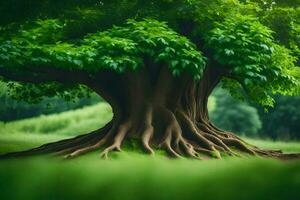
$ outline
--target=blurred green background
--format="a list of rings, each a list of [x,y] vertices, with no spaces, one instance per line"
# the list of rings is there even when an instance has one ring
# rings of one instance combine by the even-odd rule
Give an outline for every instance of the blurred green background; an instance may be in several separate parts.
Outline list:
[[[299,199],[300,193],[300,161],[283,162],[276,160],[245,157],[246,158],[227,158],[220,160],[197,161],[188,159],[171,160],[166,157],[164,152],[157,151],[155,158],[146,155],[135,141],[128,141],[125,145],[125,152],[112,153],[109,160],[101,160],[98,151],[73,160],[65,160],[51,155],[22,159],[0,161],[0,199],[28,199],[32,200],[81,199],[139,200],[144,199],[203,199],[207,200],[226,199],[236,200]],[[0,153],[25,149],[33,147],[49,142],[71,137],[91,131],[105,125],[112,117],[111,107],[95,95],[88,99],[78,99],[68,103],[58,98],[46,98],[38,104],[32,105],[24,102],[18,103],[9,96],[3,84],[0,91]],[[287,152],[300,152],[300,134],[299,123],[300,116],[299,97],[276,97],[278,102],[276,107],[267,113],[252,105],[234,100],[222,89],[218,88],[211,97],[209,105],[210,115],[214,123],[223,128],[237,133],[250,142],[264,148],[281,149]]]

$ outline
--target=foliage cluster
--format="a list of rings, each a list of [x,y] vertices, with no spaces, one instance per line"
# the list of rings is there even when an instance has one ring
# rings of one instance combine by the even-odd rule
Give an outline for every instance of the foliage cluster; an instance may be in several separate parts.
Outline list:
[[[105,0],[101,1],[92,0],[86,1],[79,0],[65,2],[44,0],[39,2],[31,1],[22,4],[19,0],[2,3],[1,23],[0,54],[1,67],[18,74],[39,76],[39,70],[45,67],[68,70],[79,70],[93,74],[102,70],[111,70],[123,73],[129,70],[137,70],[145,66],[145,61],[149,59],[152,63],[168,65],[173,74],[178,76],[185,71],[190,73],[196,79],[200,79],[205,67],[216,67],[225,70],[224,88],[228,89],[234,97],[246,99],[266,107],[272,107],[274,103],[273,94],[294,95],[299,87],[299,78],[292,73],[298,64],[299,56],[299,22],[300,17],[299,1],[267,0],[213,0],[209,1],[201,0],[151,0],[146,2],[142,0],[130,1],[126,0],[112,1]],[[86,95],[78,86],[53,84],[48,83],[39,87],[24,85],[26,93],[19,93],[19,98],[26,96],[28,100],[30,96],[38,97],[46,94],[54,96],[65,91],[72,95]],[[10,20],[9,17],[11,9],[23,13]],[[28,13],[21,12],[24,9],[29,9]],[[14,7],[13,3],[19,6]]]

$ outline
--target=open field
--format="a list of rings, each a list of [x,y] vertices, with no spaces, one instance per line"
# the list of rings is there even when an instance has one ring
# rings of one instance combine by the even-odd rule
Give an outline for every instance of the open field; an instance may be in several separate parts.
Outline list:
[[[134,142],[128,142],[123,153],[112,153],[110,160],[100,160],[98,151],[73,160],[65,160],[51,156],[45,156],[15,160],[0,161],[0,199],[28,199],[32,200],[69,199],[101,199],[118,200],[163,199],[167,200],[174,199],[202,199],[209,200],[228,199],[232,200],[283,199],[298,199],[300,195],[300,161],[283,162],[270,159],[248,158],[228,158],[221,160],[198,161],[187,159],[172,160],[165,157],[163,152],[157,152],[156,157],[151,157],[141,152]],[[93,130],[103,125],[112,117],[110,107],[106,104],[102,103],[97,105],[74,111],[66,112],[58,115],[44,116],[0,125],[0,153],[30,148],[48,142],[58,140]],[[287,152],[300,152],[300,143],[294,142],[277,142],[246,139],[262,147],[277,149],[282,149]]]

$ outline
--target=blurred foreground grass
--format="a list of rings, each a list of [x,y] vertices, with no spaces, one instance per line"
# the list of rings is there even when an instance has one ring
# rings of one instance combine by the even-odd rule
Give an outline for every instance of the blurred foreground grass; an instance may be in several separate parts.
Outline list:
[[[72,160],[63,160],[59,158],[50,156],[44,156],[24,159],[0,161],[0,199],[40,200],[73,199],[136,200],[149,199],[153,200],[160,199],[168,200],[187,199],[219,200],[223,199],[238,200],[299,199],[300,195],[300,161],[284,162],[270,159],[248,158],[227,158],[222,160],[197,161],[188,159],[178,160],[171,160],[162,155],[159,151],[157,156],[151,157],[142,153],[131,143],[126,143],[126,152],[118,153],[111,153],[111,160],[101,160],[97,152]],[[110,108],[107,104],[102,103],[82,109],[49,116],[45,116],[0,125],[0,153],[30,148],[47,142],[59,140],[96,129],[106,123],[112,117]],[[294,142],[289,143],[246,139],[260,146],[275,149],[282,149],[288,152],[300,152],[300,143]]]

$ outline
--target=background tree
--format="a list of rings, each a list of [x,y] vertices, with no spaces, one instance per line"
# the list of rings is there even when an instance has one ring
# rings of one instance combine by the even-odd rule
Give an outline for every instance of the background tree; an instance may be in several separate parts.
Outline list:
[[[287,32],[291,37],[285,40],[271,30],[274,26],[266,27],[274,18],[267,16],[278,6],[266,7],[254,2],[244,2],[223,0],[201,1],[186,0],[118,1],[77,1],[65,3],[58,1],[25,2],[31,13],[23,13],[12,20],[4,16],[1,28],[0,55],[0,75],[7,81],[15,81],[22,84],[10,83],[11,92],[18,91],[15,96],[20,99],[34,101],[45,95],[52,96],[61,95],[67,99],[86,95],[86,87],[96,92],[113,107],[114,119],[104,127],[89,134],[39,147],[28,151],[5,155],[15,156],[49,152],[58,152],[69,157],[77,156],[106,146],[101,155],[106,157],[111,150],[120,150],[123,140],[129,138],[138,138],[147,152],[153,153],[153,145],[167,150],[171,155],[179,157],[183,155],[201,159],[206,156],[214,156],[220,158],[221,154],[238,155],[233,149],[253,155],[270,156],[282,158],[291,158],[299,155],[285,155],[280,152],[263,150],[247,143],[233,134],[219,129],[210,122],[207,109],[207,102],[209,96],[218,83],[222,82],[224,87],[235,97],[252,101],[266,107],[273,106],[274,100],[271,94],[294,94],[299,83],[294,75],[298,52],[297,29]],[[10,15],[12,9],[24,9],[6,2],[3,9],[7,9],[2,15]],[[298,13],[299,8],[289,7],[292,12]],[[298,20],[292,22],[298,26]]]
[[[258,133],[262,127],[262,123],[258,112],[256,108],[247,104],[246,102],[241,102],[237,100],[232,98],[225,90],[219,88],[213,93],[213,97],[216,98],[216,105],[217,109],[215,109],[209,112],[211,121],[217,126],[223,129],[228,131],[238,133],[236,134],[252,137],[259,137]],[[265,116],[268,118],[268,115]]]
[[[280,96],[276,96],[276,107],[269,110],[267,113],[260,110],[260,114],[263,124],[262,130],[260,135],[270,137],[274,139],[300,139],[299,129],[300,131],[300,103],[299,105],[300,100],[300,96],[292,97]]]

